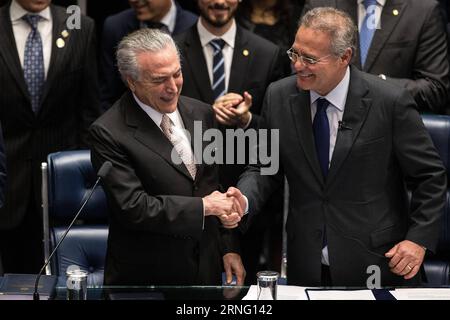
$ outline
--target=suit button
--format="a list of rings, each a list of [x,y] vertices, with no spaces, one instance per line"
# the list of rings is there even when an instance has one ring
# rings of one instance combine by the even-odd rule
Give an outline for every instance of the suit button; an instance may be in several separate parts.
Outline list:
[[[329,201],[328,197],[324,197],[323,199],[323,203],[326,207],[329,203]]]
[[[198,186],[194,185],[194,190],[197,191],[198,191],[199,187],[198,189]]]

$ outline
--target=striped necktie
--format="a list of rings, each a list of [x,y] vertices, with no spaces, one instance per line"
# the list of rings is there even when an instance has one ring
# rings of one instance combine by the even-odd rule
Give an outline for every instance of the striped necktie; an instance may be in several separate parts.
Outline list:
[[[225,76],[224,57],[222,51],[225,44],[225,41],[221,39],[215,39],[211,41],[210,40],[210,44],[213,48],[213,79],[212,88],[214,96],[214,100],[221,96],[225,94]]]

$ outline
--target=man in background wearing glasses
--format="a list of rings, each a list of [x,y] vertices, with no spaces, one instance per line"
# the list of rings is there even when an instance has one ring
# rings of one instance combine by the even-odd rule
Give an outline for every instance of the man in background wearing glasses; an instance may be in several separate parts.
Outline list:
[[[333,8],[315,8],[304,15],[294,42],[288,53],[297,74],[271,84],[267,91],[262,114],[262,126],[269,129],[279,129],[280,170],[275,176],[261,175],[259,166],[251,166],[240,178],[238,189],[248,198],[249,220],[256,214],[274,189],[282,183],[285,174],[289,183],[290,199],[286,228],[288,238],[287,249],[288,265],[287,284],[306,286],[364,286],[378,284],[383,286],[416,285],[420,283],[420,270],[426,250],[434,250],[438,239],[440,212],[443,207],[446,184],[445,170],[416,109],[417,105],[411,95],[403,88],[394,86],[376,76],[364,73],[349,65],[355,50],[357,29],[348,14]],[[408,212],[405,184],[411,189],[413,198]],[[377,279],[372,279],[375,269]]]

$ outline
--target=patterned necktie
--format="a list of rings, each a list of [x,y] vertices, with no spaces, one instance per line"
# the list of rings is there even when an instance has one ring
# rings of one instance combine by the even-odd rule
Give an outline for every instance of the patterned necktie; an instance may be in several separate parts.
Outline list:
[[[191,148],[188,149],[182,141],[182,138],[175,133],[173,129],[173,124],[170,118],[165,114],[163,114],[160,126],[163,132],[172,144],[192,177],[195,181],[196,171],[196,166],[194,162],[194,159]]]
[[[214,96],[214,100],[221,96],[225,94],[225,76],[224,57],[222,51],[225,44],[225,41],[221,39],[215,39],[211,41],[210,40],[210,44],[213,48],[213,79],[212,88]]]
[[[372,9],[376,7],[377,1],[375,0],[364,0],[363,2],[366,10],[366,14],[364,18],[361,26],[360,35],[360,46],[361,66],[364,67],[369,49],[376,29],[376,20],[375,11]]]
[[[43,51],[41,36],[37,28],[38,23],[41,18],[39,15],[32,15],[28,14],[22,17],[30,26],[31,30],[26,41],[24,59],[24,77],[27,84],[31,100],[32,111],[37,114],[39,110],[40,99],[45,78]]]
[[[313,130],[315,142],[316,150],[321,170],[324,178],[326,178],[328,173],[329,161],[330,135],[330,131],[328,119],[326,112],[327,107],[329,106],[329,102],[323,98],[319,98],[317,101],[317,110],[313,122]]]

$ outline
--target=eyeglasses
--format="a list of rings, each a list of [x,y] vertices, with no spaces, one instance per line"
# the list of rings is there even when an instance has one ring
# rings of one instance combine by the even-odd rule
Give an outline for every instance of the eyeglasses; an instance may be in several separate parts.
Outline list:
[[[296,63],[299,58],[301,62],[306,65],[314,65],[320,62],[331,55],[332,54],[329,54],[323,57],[319,58],[314,58],[303,55],[297,52],[291,47],[287,52],[286,52],[290,60],[294,63]]]

